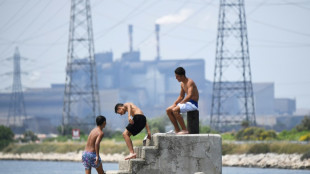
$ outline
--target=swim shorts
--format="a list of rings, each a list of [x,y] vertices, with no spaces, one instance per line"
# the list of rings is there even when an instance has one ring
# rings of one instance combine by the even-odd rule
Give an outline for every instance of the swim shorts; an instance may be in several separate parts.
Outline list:
[[[145,116],[141,114],[137,114],[136,116],[135,114],[133,118],[134,124],[131,124],[129,123],[126,128],[130,133],[134,136],[141,132],[144,128],[146,124],[146,118]]]
[[[198,103],[195,101],[191,99],[191,100],[183,104],[180,104],[179,102],[178,106],[180,107],[180,113],[184,113],[190,111],[198,110]]]
[[[84,151],[82,155],[82,161],[85,168],[85,169],[90,170],[91,168],[92,167],[97,168],[99,167],[101,163],[101,159],[99,155],[99,158],[97,166],[95,163],[96,159],[96,152],[90,152]]]

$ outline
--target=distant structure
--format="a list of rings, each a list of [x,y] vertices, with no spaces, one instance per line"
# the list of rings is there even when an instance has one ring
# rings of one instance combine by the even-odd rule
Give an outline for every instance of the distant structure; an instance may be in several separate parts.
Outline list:
[[[222,131],[225,131],[225,127],[227,128],[233,126],[240,126],[241,121],[248,121],[250,124],[255,125],[255,113],[253,91],[251,77],[251,73],[249,53],[245,12],[244,5],[244,0],[221,0],[220,3],[217,40],[216,57],[214,77],[210,123],[212,128]]]
[[[132,37],[133,31],[133,26],[131,25],[128,26],[129,41],[129,51],[132,52],[133,50],[133,35]]]
[[[93,33],[91,15],[91,9],[89,0],[71,0],[71,8],[68,50],[66,73],[66,80],[64,94],[63,118],[62,123],[63,128],[62,130],[64,134],[69,132],[70,128],[79,128],[87,131],[95,125],[95,118],[100,112],[100,104],[97,83],[96,63],[94,57],[94,48]]]
[[[20,59],[21,59],[18,48],[16,48],[15,51],[13,59],[14,61],[14,70],[13,77],[12,92],[10,98],[9,113],[8,111],[7,125],[15,132],[19,132],[26,127],[25,122],[25,121],[27,117],[24,100],[23,90],[22,89],[21,76]]]
[[[160,30],[160,26],[161,25],[157,24],[155,26],[156,42],[156,54],[157,52],[156,60],[159,61],[160,59],[160,38],[159,34]]]

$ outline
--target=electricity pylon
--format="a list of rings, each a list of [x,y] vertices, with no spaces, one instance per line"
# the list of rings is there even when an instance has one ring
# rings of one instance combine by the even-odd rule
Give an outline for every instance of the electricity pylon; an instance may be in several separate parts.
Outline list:
[[[100,105],[97,81],[96,65],[94,57],[94,45],[90,1],[88,0],[71,0],[71,6],[70,23],[68,47],[66,74],[66,79],[64,95],[63,118],[62,122],[63,130],[62,128],[63,134],[67,134],[70,128],[79,128],[87,131],[95,125],[95,117],[100,114]]]
[[[7,125],[12,128],[14,132],[19,128],[25,128],[26,126],[25,122],[27,117],[25,106],[23,91],[22,89],[21,76],[20,59],[21,59],[18,48],[16,48],[15,51],[13,59],[14,68],[13,77],[12,91],[10,99],[9,109],[7,121]]]
[[[216,52],[216,56],[213,87],[212,104],[210,124],[212,128],[223,132],[227,126],[238,125],[240,126],[241,122],[248,121],[251,125],[255,125],[255,113],[253,91],[251,76],[250,62],[246,20],[244,4],[244,0],[221,0],[220,3]]]

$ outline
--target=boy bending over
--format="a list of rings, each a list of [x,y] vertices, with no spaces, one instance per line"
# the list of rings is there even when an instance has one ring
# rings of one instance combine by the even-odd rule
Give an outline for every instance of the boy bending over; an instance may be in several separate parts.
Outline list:
[[[121,104],[123,103],[117,103],[115,107],[115,113],[122,115],[124,115],[127,111],[128,113],[128,119],[129,123],[126,128],[124,132],[123,131],[123,136],[126,143],[130,152],[130,154],[124,159],[126,160],[136,158],[136,153],[134,152],[132,142],[130,138],[131,135],[135,136],[136,135],[141,132],[144,127],[146,127],[148,135],[147,138],[150,139],[151,139],[151,134],[146,118],[143,113],[137,106],[132,103],[127,103]]]

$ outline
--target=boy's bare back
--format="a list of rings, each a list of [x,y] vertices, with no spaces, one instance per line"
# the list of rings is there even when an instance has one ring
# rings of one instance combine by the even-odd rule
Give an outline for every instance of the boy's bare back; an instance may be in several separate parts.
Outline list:
[[[99,144],[104,134],[102,130],[101,130],[97,127],[93,129],[90,133],[88,137],[87,143],[85,149],[85,151],[91,152],[95,152],[95,146],[97,142]]]
[[[138,114],[142,114],[143,116],[143,113],[137,106],[132,103],[124,103],[124,106],[126,106],[128,110],[129,110],[129,106],[130,107],[130,111],[128,112],[130,112],[130,115],[133,116]]]

